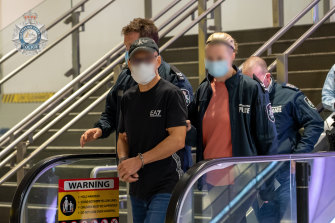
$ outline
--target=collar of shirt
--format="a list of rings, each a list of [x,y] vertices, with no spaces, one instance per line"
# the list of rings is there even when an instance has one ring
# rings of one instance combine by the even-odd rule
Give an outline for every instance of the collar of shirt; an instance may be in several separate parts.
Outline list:
[[[269,93],[271,93],[271,90],[272,92],[274,82],[272,78],[271,79],[271,80],[267,90],[268,90]]]

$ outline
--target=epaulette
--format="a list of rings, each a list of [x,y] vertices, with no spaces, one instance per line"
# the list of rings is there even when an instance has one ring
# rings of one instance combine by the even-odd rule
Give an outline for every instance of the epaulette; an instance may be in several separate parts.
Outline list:
[[[299,91],[299,88],[294,85],[287,83],[286,84],[282,84],[283,89],[284,88],[288,88],[296,91]]]
[[[179,70],[174,66],[170,64],[171,70],[176,74],[178,81],[185,81],[185,78],[183,74],[182,74],[180,70]]]

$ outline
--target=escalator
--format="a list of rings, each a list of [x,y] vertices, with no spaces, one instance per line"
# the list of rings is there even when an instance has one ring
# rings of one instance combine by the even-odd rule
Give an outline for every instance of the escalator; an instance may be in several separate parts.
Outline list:
[[[83,179],[90,178],[91,176],[100,178],[107,177],[116,177],[115,167],[116,163],[116,154],[84,154],[82,155],[63,155],[51,157],[41,161],[34,166],[25,176],[18,188],[14,196],[11,210],[10,219],[11,222],[32,223],[48,223],[57,222],[58,216],[57,210],[58,198],[58,183],[60,179],[70,179],[74,178],[79,179]],[[119,193],[120,199],[120,210],[119,214],[120,218],[120,222],[127,222],[127,204],[124,199],[126,192],[124,185],[120,185],[120,189]],[[100,172],[95,169],[98,166],[104,167],[108,166],[110,171],[104,169],[104,171]]]
[[[284,207],[277,207],[285,210],[282,222],[308,222],[297,220],[297,216],[309,216],[309,222],[316,223],[331,222],[335,217],[335,194],[333,187],[335,180],[333,173],[335,166],[335,152],[320,153],[289,155],[280,155],[261,157],[248,157],[213,159],[200,162],[187,171],[175,187],[168,209],[166,219],[166,223],[211,222],[241,222],[256,223],[260,222],[254,208],[266,204],[266,200],[271,200],[273,196],[273,191],[280,189],[281,185],[277,179],[279,174],[289,176],[286,194],[289,199],[289,205]],[[66,179],[106,178],[117,177],[116,168],[116,159],[115,154],[84,154],[82,155],[64,155],[51,157],[39,162],[24,177],[15,194],[11,209],[11,223],[38,223],[42,222],[51,223],[59,222],[57,213],[60,208],[58,198],[59,180]],[[120,182],[119,200],[119,222],[131,222],[131,211],[127,194],[126,185]],[[297,188],[296,179],[300,177],[297,170],[299,165],[310,166],[310,176],[308,171],[304,178],[308,184],[309,199],[305,200],[296,195]],[[213,176],[219,176],[223,174],[227,176],[225,180],[213,183]],[[305,205],[309,210],[297,210],[297,205]],[[41,187],[44,183],[48,187]]]
[[[54,109],[63,99],[67,102],[48,113],[41,108],[36,114],[40,115],[41,124],[29,130],[29,124],[24,121],[1,141],[7,150],[14,149],[14,144],[10,146],[6,144],[13,138],[19,143],[26,141],[29,135],[28,155],[20,163],[12,166],[8,164],[1,169],[2,175],[1,186],[6,188],[5,193],[0,195],[2,199],[11,200],[11,196],[6,187],[16,188],[15,172],[20,168],[27,169],[34,165],[25,175],[17,189],[11,207],[9,202],[0,202],[0,208],[11,208],[11,222],[27,222],[31,223],[44,222],[50,223],[57,222],[59,180],[98,177],[118,177],[115,171],[116,159],[114,154],[115,149],[109,141],[99,141],[90,148],[93,154],[81,155],[64,155],[48,158],[36,164],[37,160],[50,156],[50,149],[55,154],[63,154],[64,151],[82,153],[81,148],[76,147],[79,136],[87,126],[87,119],[80,118],[95,115],[91,120],[96,120],[103,107],[103,103],[112,78],[112,67],[124,59],[120,53],[122,49],[117,50],[112,54],[113,49],[82,73],[83,81],[76,77],[77,82],[72,81],[59,91],[58,99],[53,101],[51,105]],[[167,216],[167,222],[231,222],[240,217],[241,221],[252,222],[259,222],[255,210],[257,206],[262,207],[271,197],[272,192],[281,188],[277,178],[278,171],[284,172],[289,178],[288,190],[290,201],[290,207],[285,207],[284,222],[297,222],[297,211],[307,212],[310,222],[329,222],[333,220],[334,198],[332,189],[335,179],[331,175],[334,168],[334,153],[321,153],[319,154],[287,155],[264,157],[232,158],[204,161],[197,164],[185,174],[176,187],[170,205]],[[311,166],[310,195],[308,205],[308,211],[296,208],[297,201],[295,193],[296,189],[296,176],[291,167],[292,161],[304,161]],[[119,222],[131,222],[131,211],[129,205],[126,184],[120,183],[119,206]],[[81,96],[81,100],[87,104],[82,103],[77,109],[65,110],[64,114],[60,114],[72,100],[76,100],[93,86],[97,86],[97,92],[88,94],[88,100]],[[189,29],[202,19],[198,18],[172,39],[166,39],[168,44],[162,45],[162,51],[170,45]],[[315,152],[328,151],[330,146],[324,133],[315,148]],[[194,62],[181,61],[180,69],[188,69],[190,64],[194,66],[187,73],[191,75],[198,74],[192,70],[198,63],[199,58],[193,58]],[[76,83],[85,84],[81,91],[75,91],[71,98],[62,95],[73,88]],[[214,175],[227,175],[223,182],[210,183],[206,181]],[[324,110],[322,115],[326,121],[326,125],[332,130],[330,113]],[[16,156],[16,151],[3,158],[1,163],[8,162]],[[54,116],[63,117],[62,122],[52,121],[46,122]],[[197,9],[193,7],[180,19],[185,19]],[[196,56],[197,47],[183,49],[192,50],[191,55]],[[89,58],[93,61],[86,61],[84,69],[97,58]],[[193,85],[198,86],[198,77],[193,77]],[[37,140],[37,136],[30,137],[36,131],[41,131],[36,135],[43,136]],[[45,122],[48,130],[45,135],[40,129],[45,127]],[[185,6],[190,6],[196,1],[190,1]],[[46,152],[40,156],[36,156],[39,151]],[[100,87],[95,83],[102,79]],[[33,123],[33,119],[26,118],[25,120]],[[183,55],[184,51],[173,49]],[[54,129],[50,129],[50,124],[55,124]],[[104,150],[107,154],[96,154]],[[96,175],[97,166],[101,171]],[[241,58],[238,62],[242,62],[245,58]],[[167,19],[166,25],[172,20]],[[249,51],[244,57],[250,56]],[[68,129],[71,124],[73,129]],[[175,55],[169,56],[175,59]],[[74,123],[80,119],[81,122]],[[96,78],[94,82],[91,78]]]
[[[168,210],[166,222],[199,223],[236,222],[260,223],[267,222],[304,222],[322,223],[335,221],[335,213],[331,213],[335,206],[335,194],[332,190],[335,180],[332,172],[335,166],[335,154],[331,146],[329,133],[334,131],[334,113],[324,109],[320,103],[317,108],[325,124],[325,129],[311,154],[298,154],[278,155],[262,157],[242,157],[205,160],[194,165],[177,184],[173,193]],[[265,214],[259,213],[263,206],[273,199],[278,199],[278,194],[285,196],[288,202],[284,205],[279,203],[271,210],[281,214],[281,221],[261,219],[261,216],[272,216],[272,213]],[[213,175],[219,176],[220,179],[227,178],[223,183],[212,181],[207,178],[213,178]],[[300,185],[302,181],[308,185]]]
[[[332,173],[335,159],[335,153],[330,152],[323,153],[288,155],[279,155],[263,157],[249,157],[216,159],[204,161],[197,164],[192,167],[177,184],[173,193],[169,206],[166,219],[167,223],[176,223],[180,222],[184,223],[199,222],[203,223],[232,222],[246,222],[250,223],[267,222],[311,222],[316,223],[333,222],[335,215],[333,211],[335,207],[335,194],[332,188],[335,182],[335,178]],[[281,190],[280,194],[287,197],[288,201],[285,205],[277,205],[272,210],[274,216],[283,209],[283,216],[281,221],[266,221],[264,215],[260,215],[256,213],[259,209],[277,196],[273,192]],[[232,180],[229,185],[224,186],[217,184],[216,186],[210,185],[209,190],[206,188],[209,183],[203,180],[214,173],[218,174],[226,172],[227,168],[234,172]],[[197,197],[199,185],[203,185],[201,197]],[[279,178],[284,175],[288,176],[286,184]],[[306,185],[301,185],[301,180],[309,183]],[[304,166],[306,171],[300,172]],[[259,220],[257,216],[264,216]],[[300,207],[309,207],[304,209]]]
[[[257,207],[260,208],[275,196],[274,192],[281,189],[281,182],[277,179],[279,174],[287,176],[286,194],[289,198],[289,205],[276,208],[285,210],[282,222],[307,222],[297,220],[298,216],[307,214],[310,222],[332,222],[335,216],[332,210],[335,208],[335,195],[333,188],[335,181],[332,171],[335,167],[335,152],[329,152],[329,140],[324,132],[313,151],[320,153],[248,157],[238,157],[207,160],[198,163],[185,173],[176,186],[170,202],[166,218],[166,223],[194,223],[239,222],[258,223],[262,222],[257,217]],[[63,155],[49,157],[37,163],[27,173],[19,185],[12,202],[10,217],[10,223],[38,223],[42,222],[51,223],[58,222],[58,202],[59,179],[66,179],[106,178],[117,177],[116,168],[116,154],[112,153],[101,154]],[[306,179],[309,183],[309,199],[307,203],[297,199],[296,191],[297,187],[296,181],[297,177],[295,170],[296,163],[307,164],[310,168],[310,175]],[[132,222],[130,202],[126,184],[120,181],[119,192],[119,222]],[[325,130],[333,131],[333,113],[324,109],[319,105],[320,116],[325,120]],[[308,211],[297,209],[297,204],[308,205]],[[217,175],[222,180],[217,181]]]

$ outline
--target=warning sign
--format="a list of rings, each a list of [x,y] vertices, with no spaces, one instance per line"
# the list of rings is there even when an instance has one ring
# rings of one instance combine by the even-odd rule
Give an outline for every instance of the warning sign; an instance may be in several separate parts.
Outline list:
[[[58,201],[58,222],[61,223],[119,223],[119,182],[118,178],[89,178],[87,179],[63,179],[59,180]]]

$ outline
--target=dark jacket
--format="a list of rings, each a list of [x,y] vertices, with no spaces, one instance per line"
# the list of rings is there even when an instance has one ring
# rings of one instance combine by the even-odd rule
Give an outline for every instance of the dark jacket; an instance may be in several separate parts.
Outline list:
[[[102,136],[99,138],[105,138],[109,136],[112,132],[117,131],[118,123],[119,119],[120,107],[121,98],[126,90],[137,84],[131,76],[130,68],[126,67],[126,68],[122,70],[116,82],[110,91],[107,96],[106,101],[105,111],[101,115],[100,120],[94,124],[94,127],[99,127],[102,131]],[[185,75],[180,72],[174,67],[162,60],[161,65],[158,70],[160,76],[164,79],[170,82],[181,89],[185,96],[186,102],[188,105],[193,98],[193,91],[191,86]],[[117,139],[118,134],[116,134]]]
[[[276,120],[276,126],[278,137],[278,153],[282,154],[299,153],[307,153],[313,150],[315,145],[324,129],[324,123],[317,110],[309,99],[295,86],[288,84],[280,84],[272,80],[269,90],[270,102],[271,100],[274,115]],[[304,128],[303,135],[299,134],[299,129]]]
[[[276,131],[270,102],[266,91],[258,82],[241,73],[236,66],[232,67],[238,72],[230,78],[225,81],[229,96],[229,105],[233,156],[247,156],[277,154],[277,148]],[[203,160],[204,147],[202,139],[202,124],[203,118],[211,98],[212,94],[211,82],[213,78],[209,73],[206,79],[201,83],[189,108],[189,118],[197,133],[191,132],[187,135],[189,139],[196,138],[197,154],[197,161]]]

